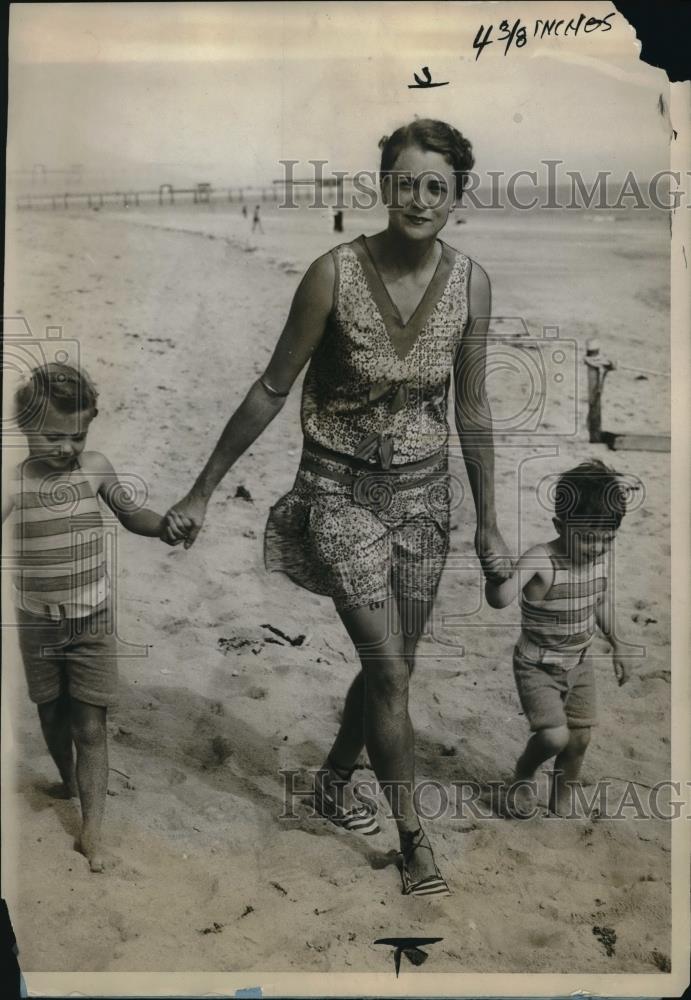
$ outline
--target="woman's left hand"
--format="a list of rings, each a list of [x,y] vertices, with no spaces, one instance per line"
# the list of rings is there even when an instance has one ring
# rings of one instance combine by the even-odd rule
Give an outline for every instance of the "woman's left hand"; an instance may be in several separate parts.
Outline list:
[[[500,583],[511,578],[514,572],[514,566],[505,542],[497,527],[489,528],[477,528],[475,538],[475,548],[486,579],[494,583]]]

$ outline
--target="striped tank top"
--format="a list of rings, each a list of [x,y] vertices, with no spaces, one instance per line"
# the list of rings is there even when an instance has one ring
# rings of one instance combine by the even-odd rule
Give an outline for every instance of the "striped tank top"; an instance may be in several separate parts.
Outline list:
[[[413,314],[404,322],[380,275],[363,235],[332,250],[336,276],[333,307],[323,336],[313,356],[304,379],[301,412],[304,439],[345,455],[376,461],[385,467],[415,462],[431,456],[445,447],[449,434],[447,411],[450,377],[455,355],[468,319],[468,282],[472,261],[442,241],[438,266]]]
[[[103,522],[98,500],[79,463],[68,472],[45,476],[31,476],[25,463],[19,468],[15,482],[14,571],[15,596],[19,606],[30,612],[47,614],[51,617],[83,617],[102,605],[108,595]]]
[[[575,573],[568,559],[559,556],[547,549],[553,570],[553,582],[547,594],[540,600],[530,600],[521,595],[522,645],[533,645],[544,651],[576,657],[589,646],[596,631],[595,611],[604,596],[607,585],[606,563],[602,559]]]

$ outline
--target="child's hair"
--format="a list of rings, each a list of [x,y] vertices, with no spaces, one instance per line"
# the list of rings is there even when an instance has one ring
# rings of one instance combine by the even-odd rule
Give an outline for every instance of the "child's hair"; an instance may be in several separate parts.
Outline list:
[[[456,188],[456,196],[460,199],[468,180],[468,173],[474,166],[474,158],[471,144],[457,129],[443,121],[431,119],[417,119],[412,122],[395,130],[391,136],[384,136],[378,144],[381,151],[380,178],[390,174],[401,151],[408,146],[416,146],[425,151],[437,152],[443,156],[454,169]]]
[[[619,527],[626,510],[627,491],[621,480],[621,475],[598,459],[585,462],[562,474],[557,482],[555,492],[555,515],[562,522],[581,522],[593,527],[598,526],[615,530]]]
[[[63,363],[52,362],[34,368],[28,379],[17,390],[15,396],[15,410],[17,425],[22,429],[34,428],[42,417],[48,404],[54,406],[57,411],[63,414],[72,414],[90,411],[90,417],[96,417],[98,393],[92,381],[85,371]]]

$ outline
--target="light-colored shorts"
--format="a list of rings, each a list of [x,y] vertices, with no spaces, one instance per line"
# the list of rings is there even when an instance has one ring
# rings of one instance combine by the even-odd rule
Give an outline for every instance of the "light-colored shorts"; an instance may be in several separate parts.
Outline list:
[[[422,462],[386,470],[373,468],[360,461],[309,446],[305,448],[293,488],[271,508],[265,532],[265,568],[284,572],[299,585],[315,593],[331,597],[339,610],[350,610],[395,597],[400,600],[433,601],[448,552],[450,509],[450,486],[445,452]]]
[[[527,658],[518,644],[514,649],[513,660],[514,676],[521,705],[532,731],[565,726],[572,728],[585,728],[597,725],[597,713],[595,679],[592,659],[583,651],[576,664],[566,669],[558,663],[547,663]]]
[[[87,617],[56,621],[29,613],[20,608],[16,610],[20,645],[30,698],[35,704],[42,704],[55,700],[64,692],[74,699],[93,705],[107,707],[116,704],[118,675],[111,607],[107,606]]]

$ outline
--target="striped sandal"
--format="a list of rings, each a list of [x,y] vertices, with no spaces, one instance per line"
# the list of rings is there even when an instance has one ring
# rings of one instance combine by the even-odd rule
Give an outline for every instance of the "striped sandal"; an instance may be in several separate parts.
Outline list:
[[[435,874],[417,880],[413,880],[406,865],[420,847],[432,852],[431,844],[423,842],[427,839],[425,833],[420,826],[416,831],[411,832],[405,831],[401,833],[402,846],[401,857],[401,867],[402,891],[403,895],[426,896],[443,896],[452,894],[435,861],[434,860]]]
[[[334,798],[323,788],[315,784],[314,795],[314,806],[317,813],[323,818],[327,819],[342,829],[356,832],[369,836],[378,834],[380,830],[375,814],[369,806],[365,805],[347,809],[338,804]],[[342,786],[349,782],[358,765],[346,769],[335,765],[327,758],[327,768],[338,776],[339,780],[338,784]]]

